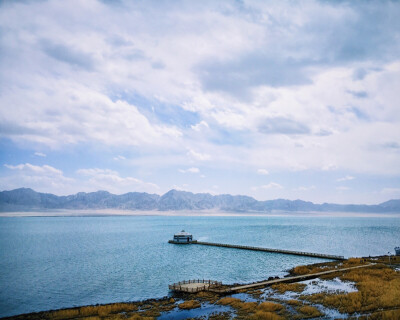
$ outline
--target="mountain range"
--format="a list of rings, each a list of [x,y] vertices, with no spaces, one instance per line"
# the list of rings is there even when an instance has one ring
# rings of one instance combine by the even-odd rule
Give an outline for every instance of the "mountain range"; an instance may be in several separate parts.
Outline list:
[[[380,213],[395,212],[400,213],[400,199],[391,200],[375,205],[351,204],[346,205],[326,203],[320,204],[299,200],[288,200],[282,199],[259,201],[249,196],[224,194],[220,195],[213,195],[206,193],[194,193],[183,191],[171,190],[161,196],[142,192],[131,192],[120,195],[112,194],[106,191],[100,191],[88,193],[82,192],[72,195],[62,196],[46,193],[40,193],[28,188],[20,188],[13,190],[0,192],[0,211],[4,212],[11,211],[27,211],[61,209],[105,209],[138,210],[179,211],[184,210],[188,211],[195,210],[215,210],[231,212],[270,212],[276,210],[298,212],[312,211],[321,212],[367,212]]]

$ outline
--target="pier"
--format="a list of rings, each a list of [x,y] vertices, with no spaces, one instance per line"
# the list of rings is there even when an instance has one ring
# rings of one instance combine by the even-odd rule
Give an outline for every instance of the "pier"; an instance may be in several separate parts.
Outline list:
[[[333,273],[348,271],[354,269],[369,267],[375,264],[368,264],[364,265],[331,270],[315,273],[297,276],[288,277],[258,282],[250,284],[241,285],[237,286],[233,286],[226,288],[211,288],[208,290],[213,292],[222,294],[233,293],[241,290],[248,289],[260,288],[268,286],[279,283],[289,283],[298,282],[306,280],[318,278],[321,276]]]
[[[222,282],[215,281],[211,280],[205,280],[198,279],[196,280],[187,280],[176,283],[169,285],[169,289],[173,291],[178,291],[182,292],[195,293],[201,291],[212,290],[213,288],[220,287],[222,286]]]
[[[201,283],[194,284],[194,282],[202,280],[196,280],[184,281],[169,286],[169,289],[179,292],[184,292],[193,293],[201,291],[208,291],[213,292],[219,294],[229,294],[248,289],[263,288],[274,284],[283,283],[289,283],[298,282],[306,280],[318,278],[321,276],[329,274],[342,272],[351,270],[356,269],[369,267],[375,264],[372,263],[371,262],[370,264],[331,270],[314,273],[310,274],[295,276],[281,278],[269,280],[247,284],[232,286],[233,285],[223,285],[221,282],[213,281],[213,284],[208,286]],[[208,280],[203,280],[204,281],[210,281]]]
[[[209,246],[224,247],[238,249],[268,252],[286,254],[304,256],[334,260],[345,260],[344,256],[332,255],[327,254],[315,253],[296,251],[280,249],[276,249],[259,247],[250,246],[236,245],[216,243],[199,241],[194,240],[190,243],[192,244],[205,245]]]

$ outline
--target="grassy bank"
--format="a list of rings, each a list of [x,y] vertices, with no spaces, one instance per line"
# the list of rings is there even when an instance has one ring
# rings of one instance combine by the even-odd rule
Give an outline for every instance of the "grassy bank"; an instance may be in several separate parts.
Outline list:
[[[310,319],[324,316],[328,318],[338,318],[345,317],[363,319],[400,319],[400,257],[379,257],[361,259],[354,258],[339,262],[330,262],[304,266],[297,266],[289,272],[293,275],[301,275],[373,263],[370,267],[323,275],[320,279],[295,283],[282,283],[273,285],[268,288],[245,290],[238,294],[223,296],[208,292],[200,292],[196,294],[177,295],[171,298],[128,303],[117,303],[104,305],[90,306],[28,314],[7,318],[14,320],[28,319],[32,320],[41,319],[57,320],[72,319],[92,320],[133,319],[137,320],[156,319],[160,316],[171,319],[178,317],[210,319],[229,319],[233,317],[237,319]],[[314,286],[318,287],[319,282],[325,285],[330,283],[350,285],[353,289],[349,293],[340,289],[330,290],[323,289],[318,292],[310,292],[309,287]]]

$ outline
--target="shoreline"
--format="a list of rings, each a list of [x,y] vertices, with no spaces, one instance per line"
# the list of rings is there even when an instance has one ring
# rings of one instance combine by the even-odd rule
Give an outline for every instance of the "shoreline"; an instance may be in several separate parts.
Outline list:
[[[365,217],[372,218],[400,218],[400,212],[386,213],[345,212],[323,212],[313,211],[309,212],[297,211],[299,212],[287,211],[257,212],[229,212],[214,210],[172,211],[159,211],[153,210],[149,211],[143,210],[96,209],[56,209],[52,210],[13,211],[8,211],[0,212],[0,217],[91,217],[124,216],[166,216],[199,217],[284,217],[348,217],[361,218]]]
[[[171,292],[168,296],[138,301],[112,303],[91,305],[21,314],[0,318],[5,320],[40,319],[58,320],[71,319],[132,319],[137,320],[166,319],[173,319],[175,315],[180,319],[187,319],[181,317],[183,313],[191,315],[199,313],[203,309],[211,308],[203,319],[230,319],[233,315],[239,319],[292,319],[294,311],[296,319],[303,319],[319,317],[325,315],[325,319],[335,319],[337,314],[350,319],[359,315],[377,315],[377,319],[388,315],[400,316],[400,290],[396,287],[400,282],[400,257],[396,255],[394,260],[388,260],[388,256],[376,256],[374,257],[352,258],[343,261],[325,262],[295,267],[289,271],[289,275],[303,275],[317,273],[323,270],[331,270],[331,274],[322,275],[313,280],[274,284],[260,288],[245,289],[236,294],[219,294],[207,291],[203,291],[196,293],[183,293]],[[342,299],[355,299],[355,296],[364,294],[363,276],[370,278],[375,275],[379,281],[383,294],[395,284],[396,291],[390,292],[391,301],[387,302],[386,296],[382,300],[385,305],[379,305],[379,298],[375,296],[371,298],[378,300],[378,306],[372,310],[369,304],[364,307],[363,302],[355,308],[350,303],[342,305]],[[326,292],[306,294],[308,285],[322,283],[321,287],[325,287],[330,280],[351,288],[347,292],[336,288],[334,292]],[[339,299],[340,304],[336,304],[335,295],[344,297]],[[350,266],[349,270],[338,270]]]

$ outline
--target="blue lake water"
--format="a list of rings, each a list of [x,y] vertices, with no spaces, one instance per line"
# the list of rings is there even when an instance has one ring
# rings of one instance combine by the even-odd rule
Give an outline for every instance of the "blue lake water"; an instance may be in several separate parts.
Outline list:
[[[106,216],[102,217],[44,217],[0,218],[0,317],[30,312],[92,304],[139,300],[162,297],[168,294],[168,284],[186,279],[212,279],[229,283],[258,281],[276,275],[283,276],[286,270],[297,265],[319,262],[323,259],[196,245],[181,246],[166,243],[174,233],[183,229],[192,233],[196,239],[205,241],[249,245],[350,256],[364,256],[385,254],[400,243],[400,218],[295,217],[291,216],[267,217],[174,217],[152,216]]]

